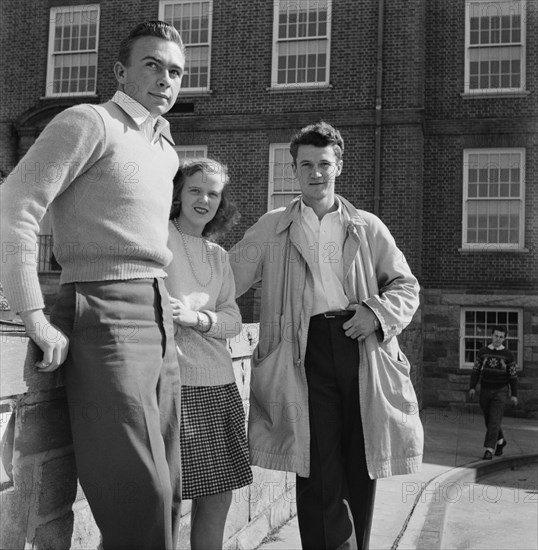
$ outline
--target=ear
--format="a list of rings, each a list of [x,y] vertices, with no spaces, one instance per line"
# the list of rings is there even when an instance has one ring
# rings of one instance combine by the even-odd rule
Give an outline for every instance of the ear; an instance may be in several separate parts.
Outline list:
[[[343,165],[343,160],[339,160],[337,164],[337,172],[335,177],[341,176],[340,175],[342,171]]]
[[[125,68],[123,64],[119,61],[115,61],[117,62],[114,64],[113,71],[115,76],[119,84],[124,84],[125,82],[126,75],[125,74]]]

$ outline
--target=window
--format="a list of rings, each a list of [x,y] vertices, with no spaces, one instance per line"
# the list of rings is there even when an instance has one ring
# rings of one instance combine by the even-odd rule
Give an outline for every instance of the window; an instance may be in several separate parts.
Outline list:
[[[287,87],[291,85],[301,87],[328,85],[329,81],[330,18],[331,14],[331,0],[276,0],[275,4],[274,21],[274,42],[272,80],[272,87]]]
[[[524,14],[525,2],[521,0],[499,0],[495,2],[488,0],[467,0],[466,31],[465,93],[491,93],[525,91],[525,19]]]
[[[520,148],[504,149],[472,149],[464,151],[464,187],[463,226],[463,248],[498,250],[513,248],[520,249],[524,246],[524,186],[525,150]]]
[[[499,325],[505,327],[508,335],[503,345],[513,352],[519,369],[521,368],[518,358],[522,357],[521,351],[522,335],[522,311],[517,309],[469,308],[463,308],[461,314],[461,331],[460,362],[461,368],[472,368],[475,361],[478,350],[491,342],[492,327]]]
[[[175,146],[174,148],[176,151],[180,160],[202,157],[207,157],[207,146],[200,146],[194,145],[192,146]]]
[[[268,200],[269,210],[288,205],[294,197],[301,193],[300,186],[294,175],[292,164],[292,158],[289,149],[289,143],[270,144],[269,187],[269,195]]]
[[[186,51],[186,63],[181,90],[196,91],[204,91],[209,89],[212,10],[212,1],[170,0],[161,0],[159,8],[159,16],[162,20],[174,25],[181,35]]]
[[[73,6],[51,8],[49,36],[49,55],[47,75],[46,96],[53,97],[69,95],[94,95],[96,91],[96,82],[100,5],[79,5]]]
[[[59,266],[54,255],[54,244],[52,232],[52,223],[50,211],[47,211],[40,223],[40,229],[37,244],[37,256],[38,272],[43,273],[48,273],[61,270],[60,264]]]

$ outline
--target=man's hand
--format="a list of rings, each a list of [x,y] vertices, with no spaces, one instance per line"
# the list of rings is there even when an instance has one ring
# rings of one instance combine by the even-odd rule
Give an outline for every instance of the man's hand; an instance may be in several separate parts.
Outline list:
[[[469,398],[472,400],[474,398],[475,394],[475,389],[469,389],[468,395],[469,393]]]
[[[511,403],[513,406],[517,406],[518,402],[518,398],[515,396],[511,396]]]
[[[184,305],[182,301],[176,298],[170,297],[170,303],[172,308],[173,320],[175,323],[181,326],[192,327],[196,326],[198,322],[197,312],[188,308]]]
[[[350,304],[347,309],[355,310],[354,316],[343,324],[346,336],[359,341],[363,341],[366,337],[375,331],[375,324],[376,316],[369,308],[358,304]]]
[[[26,331],[29,336],[43,352],[43,360],[36,362],[36,366],[40,372],[51,372],[55,370],[65,361],[69,346],[69,340],[65,334],[47,320],[42,309],[21,312],[20,316],[24,323]]]

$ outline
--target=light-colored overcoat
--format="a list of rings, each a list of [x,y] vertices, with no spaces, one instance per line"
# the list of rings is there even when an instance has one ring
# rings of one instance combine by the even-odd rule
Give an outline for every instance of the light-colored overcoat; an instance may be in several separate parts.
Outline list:
[[[265,468],[295,472],[302,477],[308,477],[310,470],[310,436],[308,406],[308,391],[303,361],[306,353],[309,322],[313,308],[314,292],[311,266],[317,259],[317,252],[308,243],[300,219],[300,196],[287,207],[274,210],[262,216],[230,251],[230,261],[235,278],[238,297],[261,280],[261,299],[259,343],[253,355],[251,377],[251,398],[249,416],[249,443],[252,463]],[[382,327],[359,344],[360,357],[358,389],[369,475],[373,479],[399,474],[413,473],[420,468],[423,450],[423,434],[416,397],[409,376],[409,363],[399,347],[396,337],[410,322],[419,304],[419,285],[387,227],[374,215],[356,208],[341,196],[335,198],[341,204],[346,230],[342,253],[345,294],[351,303],[363,303],[375,313]]]

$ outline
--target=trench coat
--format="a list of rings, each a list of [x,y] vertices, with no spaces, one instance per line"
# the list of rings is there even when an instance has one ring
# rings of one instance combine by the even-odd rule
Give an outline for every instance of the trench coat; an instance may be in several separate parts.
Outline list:
[[[310,474],[310,438],[307,381],[303,362],[306,352],[309,322],[313,308],[314,290],[311,266],[316,259],[315,252],[308,244],[301,222],[300,196],[284,208],[276,209],[262,216],[230,251],[230,263],[235,276],[237,297],[261,281],[261,299],[259,343],[254,351],[252,360],[248,434],[251,463],[264,468],[294,472],[304,478]],[[419,285],[387,227],[373,214],[357,209],[344,198],[336,195],[336,199],[341,205],[346,230],[342,253],[345,294],[351,303],[360,303],[372,309],[382,327],[359,343],[359,398],[369,476],[373,479],[418,471],[422,462],[423,434],[416,396],[409,376],[410,364],[398,345],[396,337],[410,322],[419,305]]]

